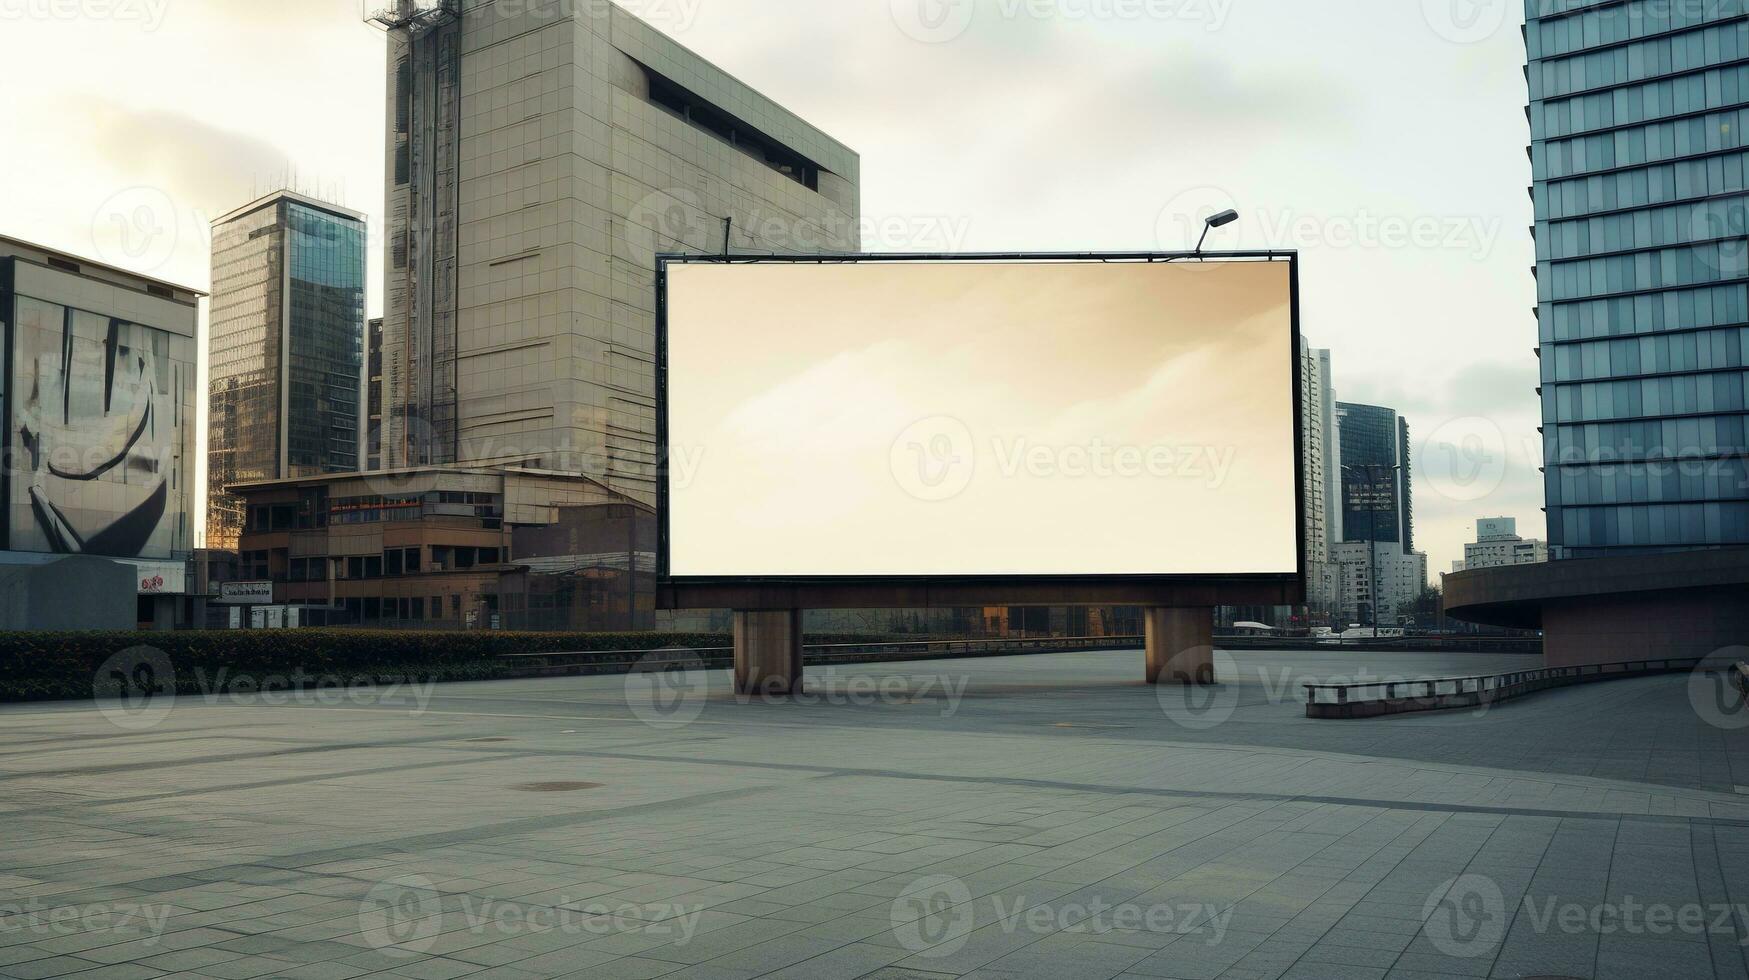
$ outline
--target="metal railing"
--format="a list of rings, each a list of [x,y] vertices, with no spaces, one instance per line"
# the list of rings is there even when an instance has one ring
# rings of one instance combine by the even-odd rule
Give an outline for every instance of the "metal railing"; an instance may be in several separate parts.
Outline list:
[[[1216,647],[1229,650],[1283,650],[1327,652],[1352,651],[1495,653],[1535,655],[1542,653],[1543,645],[1540,637],[1452,636],[1343,637],[1329,635],[1294,637],[1266,636],[1215,636]]]
[[[1308,718],[1349,718],[1474,706],[1514,698],[1550,688],[1615,679],[1695,670],[1706,658],[1666,658],[1605,664],[1539,668],[1476,676],[1342,683],[1304,682]]]

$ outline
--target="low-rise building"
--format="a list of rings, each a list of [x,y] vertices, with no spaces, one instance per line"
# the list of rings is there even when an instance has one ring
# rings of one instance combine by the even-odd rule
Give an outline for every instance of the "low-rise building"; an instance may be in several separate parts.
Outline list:
[[[1345,542],[1335,546],[1331,551],[1341,569],[1340,582],[1342,597],[1341,618],[1348,623],[1387,626],[1403,625],[1427,587],[1427,556],[1423,553],[1404,553],[1396,542]]]
[[[1525,539],[1516,534],[1516,519],[1503,517],[1477,520],[1477,541],[1465,544],[1465,558],[1462,568],[1453,571],[1538,563],[1549,561],[1547,543],[1538,539]]]
[[[653,509],[579,475],[519,468],[422,468],[277,480],[232,486],[244,505],[245,522],[238,549],[239,579],[272,583],[273,604],[328,609],[318,620],[331,624],[429,628],[569,629],[588,630],[648,629],[654,627],[655,517]]]

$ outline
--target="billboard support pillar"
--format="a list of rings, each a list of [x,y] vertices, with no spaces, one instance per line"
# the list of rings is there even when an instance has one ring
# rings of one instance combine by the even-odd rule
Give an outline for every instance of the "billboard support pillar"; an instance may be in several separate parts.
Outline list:
[[[737,693],[755,695],[788,695],[800,692],[802,679],[802,612],[793,610],[733,611],[734,676]]]
[[[1159,685],[1211,685],[1215,683],[1213,657],[1213,632],[1214,610],[1210,608],[1183,608],[1151,607],[1144,610],[1147,683]]]

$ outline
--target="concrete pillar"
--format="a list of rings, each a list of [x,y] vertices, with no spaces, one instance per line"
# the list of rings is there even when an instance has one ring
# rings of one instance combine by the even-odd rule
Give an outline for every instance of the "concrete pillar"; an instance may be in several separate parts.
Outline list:
[[[800,610],[754,611],[738,611],[734,611],[734,674],[737,693],[759,695],[789,695],[800,691],[803,673],[802,658],[802,615]]]
[[[179,602],[178,597],[161,595],[153,597],[153,631],[173,631],[176,626],[176,615]]]
[[[1211,685],[1215,683],[1213,657],[1213,608],[1170,608],[1152,607],[1144,610],[1147,683],[1159,685]]]

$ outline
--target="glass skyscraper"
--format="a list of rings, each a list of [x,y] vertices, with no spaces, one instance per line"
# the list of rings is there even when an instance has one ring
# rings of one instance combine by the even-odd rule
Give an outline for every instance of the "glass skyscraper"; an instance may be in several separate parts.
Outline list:
[[[244,522],[240,504],[223,487],[240,482],[359,471],[360,405],[365,319],[365,228],[364,215],[282,190],[247,205],[214,222],[209,377],[208,547],[233,548]]]
[[[1342,486],[1340,540],[1344,542],[1388,542],[1401,544],[1404,554],[1414,552],[1409,435],[1407,422],[1393,409],[1371,405],[1337,402],[1341,482]]]
[[[1749,249],[1744,218],[1749,135],[1749,31],[1745,0],[1635,0],[1601,3],[1572,0],[1527,0],[1527,42],[1548,538],[1557,557],[1589,557],[1749,543],[1749,475],[1745,471],[1745,378],[1749,352]]]

